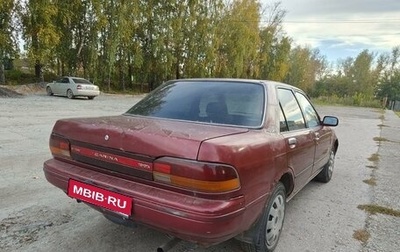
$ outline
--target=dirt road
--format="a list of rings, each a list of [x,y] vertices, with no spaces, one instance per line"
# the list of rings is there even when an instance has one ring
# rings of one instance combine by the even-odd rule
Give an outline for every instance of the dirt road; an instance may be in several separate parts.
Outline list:
[[[147,227],[128,228],[111,223],[96,211],[67,197],[64,193],[47,182],[43,175],[42,166],[43,162],[51,157],[48,147],[48,139],[54,122],[59,118],[115,115],[123,113],[142,97],[135,96],[102,95],[91,101],[83,99],[71,100],[59,97],[48,97],[44,95],[31,95],[20,98],[0,98],[0,251],[135,251],[139,252],[154,251],[169,238],[164,235]],[[395,227],[387,227],[390,232],[398,230],[400,218],[383,216],[388,221],[380,221],[378,217],[370,215],[357,207],[362,204],[367,204],[375,202],[398,209],[400,200],[391,197],[394,192],[398,195],[398,187],[387,190],[386,185],[396,176],[400,177],[399,173],[393,170],[392,176],[381,180],[386,174],[379,166],[398,167],[398,162],[389,151],[400,149],[400,139],[378,143],[374,138],[383,135],[390,139],[393,134],[399,136],[400,127],[390,125],[394,120],[397,124],[396,117],[390,117],[390,121],[385,121],[381,111],[365,108],[320,107],[321,115],[337,115],[341,121],[336,129],[340,142],[333,179],[329,184],[311,183],[288,203],[287,213],[282,236],[276,251],[397,251],[400,247],[396,239],[399,235],[387,236],[379,235],[381,224]],[[210,248],[192,248],[196,252],[241,252],[239,243],[235,239]],[[359,230],[371,233],[371,238],[364,244],[352,236]],[[170,251],[184,251],[189,248],[190,244],[183,242]],[[371,178],[372,175],[377,179],[377,186],[373,187],[363,181]],[[370,155],[382,152],[380,161],[369,161]]]

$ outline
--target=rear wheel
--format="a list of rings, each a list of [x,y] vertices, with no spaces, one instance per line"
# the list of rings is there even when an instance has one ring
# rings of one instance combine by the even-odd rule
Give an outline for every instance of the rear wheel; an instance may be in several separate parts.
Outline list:
[[[71,89],[68,89],[67,92],[67,96],[69,99],[73,99],[74,97],[74,95]]]
[[[50,87],[47,87],[46,90],[48,96],[52,96],[53,94],[53,93]]]
[[[264,212],[262,216],[257,225],[257,232],[254,232],[253,243],[242,242],[242,247],[245,251],[250,252],[269,252],[273,251],[276,247],[281,233],[284,221],[285,212],[286,204],[286,191],[284,186],[280,181],[278,183],[273,191],[269,200],[264,209]]]
[[[89,101],[90,100],[93,100],[95,96],[88,96]]]
[[[329,159],[328,161],[324,166],[320,173],[315,177],[315,180],[321,182],[326,183],[330,181],[332,177],[334,168],[335,154],[334,150],[332,149],[330,153]]]

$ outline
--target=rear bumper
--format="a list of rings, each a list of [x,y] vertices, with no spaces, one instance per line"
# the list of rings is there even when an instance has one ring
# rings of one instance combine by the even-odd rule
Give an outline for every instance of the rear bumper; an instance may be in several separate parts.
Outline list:
[[[100,95],[100,91],[98,90],[87,90],[79,89],[74,92],[74,96],[96,96]]]
[[[106,188],[110,188],[133,199],[133,210],[129,220],[144,224],[161,231],[185,240],[198,243],[205,245],[209,245],[219,243],[229,239],[246,230],[251,224],[245,215],[245,206],[244,197],[239,197],[228,200],[216,200],[199,198],[165,190],[148,185],[112,176],[53,159],[44,162],[44,172],[47,180],[52,184],[66,192],[69,179],[74,179],[80,181],[88,181],[100,187]],[[94,208],[105,214],[112,214],[107,210],[94,206]],[[250,219],[255,217],[249,215]]]

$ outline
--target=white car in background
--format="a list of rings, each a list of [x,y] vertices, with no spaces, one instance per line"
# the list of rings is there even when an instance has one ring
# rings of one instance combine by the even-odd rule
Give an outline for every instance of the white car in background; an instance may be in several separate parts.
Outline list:
[[[66,96],[70,99],[80,96],[86,97],[85,96],[89,99],[93,99],[100,94],[99,87],[95,85],[89,81],[83,78],[75,77],[62,77],[62,78],[46,85],[46,91],[48,96],[55,95]]]

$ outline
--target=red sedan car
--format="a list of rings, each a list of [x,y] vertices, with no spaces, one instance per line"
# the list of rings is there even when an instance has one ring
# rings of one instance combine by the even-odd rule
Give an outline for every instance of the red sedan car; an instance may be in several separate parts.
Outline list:
[[[187,79],[169,81],[162,85],[122,115],[109,117],[66,119],[57,121],[50,136],[50,147],[53,157],[44,163],[44,172],[48,181],[65,192],[70,197],[94,207],[111,220],[118,223],[140,223],[182,239],[206,246],[236,238],[242,241],[243,248],[248,251],[272,251],[276,247],[283,225],[286,202],[312,179],[327,182],[332,178],[335,154],[338,148],[338,140],[330,126],[338,125],[338,119],[332,116],[320,117],[304,92],[290,85],[270,81],[227,79]]]

